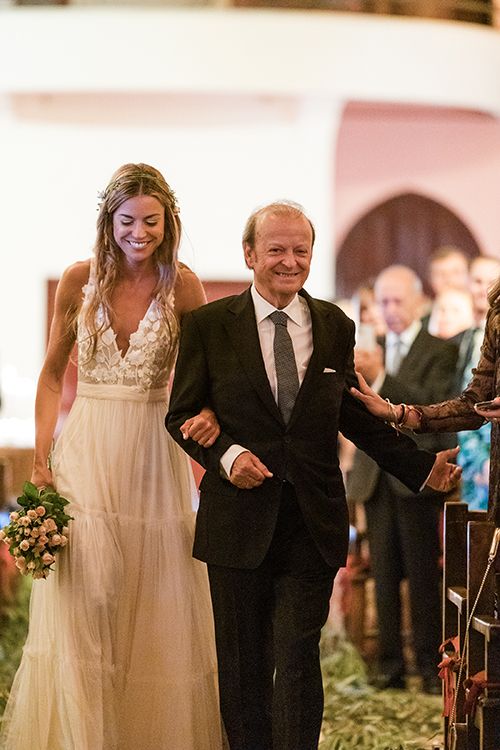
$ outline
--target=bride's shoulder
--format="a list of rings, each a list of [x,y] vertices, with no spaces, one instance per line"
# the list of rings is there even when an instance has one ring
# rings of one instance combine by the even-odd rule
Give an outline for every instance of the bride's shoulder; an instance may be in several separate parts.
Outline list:
[[[206,302],[206,296],[199,277],[186,265],[180,262],[174,291],[175,295],[175,307],[176,313],[180,316],[189,311],[198,307]]]
[[[82,289],[88,282],[90,274],[91,264],[91,259],[86,260],[75,262],[64,271],[59,282],[57,292],[59,296],[67,300],[69,302],[81,299]]]

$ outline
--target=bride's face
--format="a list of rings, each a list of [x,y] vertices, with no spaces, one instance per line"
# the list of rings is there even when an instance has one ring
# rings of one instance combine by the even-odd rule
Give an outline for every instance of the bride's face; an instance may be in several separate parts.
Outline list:
[[[148,195],[140,195],[128,199],[118,207],[113,215],[113,234],[116,242],[130,263],[136,265],[148,260],[159,246],[164,238],[165,221],[164,216],[164,207],[156,197]]]

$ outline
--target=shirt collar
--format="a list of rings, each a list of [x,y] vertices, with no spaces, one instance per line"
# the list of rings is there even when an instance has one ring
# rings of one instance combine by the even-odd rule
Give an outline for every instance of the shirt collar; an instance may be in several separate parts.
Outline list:
[[[259,324],[272,313],[278,309],[262,297],[256,289],[253,283],[251,289],[252,298],[254,305],[257,324]],[[293,322],[299,326],[304,325],[304,313],[303,304],[308,305],[297,293],[290,303],[284,308],[281,311],[286,313]]]
[[[407,350],[410,348],[421,329],[422,325],[420,320],[415,320],[412,324],[399,335],[389,330],[386,335],[386,344],[388,347],[396,345],[398,337]]]

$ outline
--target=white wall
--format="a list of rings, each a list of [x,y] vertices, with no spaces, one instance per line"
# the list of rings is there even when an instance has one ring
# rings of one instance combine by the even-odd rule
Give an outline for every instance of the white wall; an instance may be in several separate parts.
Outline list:
[[[71,261],[88,256],[93,242],[96,198],[114,169],[125,161],[148,161],[162,169],[178,194],[189,241],[183,247],[183,255],[203,278],[242,278],[247,275],[241,260],[240,235],[244,220],[256,204],[287,196],[305,204],[319,228],[314,267],[308,287],[314,294],[330,298],[334,292],[333,257],[335,210],[334,179],[336,137],[344,100],[360,100],[454,106],[500,113],[500,35],[493,30],[465,24],[323,12],[169,10],[114,8],[22,8],[0,9],[0,184],[2,273],[0,277],[0,361],[3,365],[4,416],[26,416],[32,412],[32,390],[43,356],[45,320],[45,279],[59,275]]]
[[[240,238],[245,219],[256,205],[286,196],[311,207],[311,216],[319,228],[317,254],[326,256],[310,276],[315,293],[331,298],[334,286],[330,223],[337,113],[330,103],[298,103],[290,99],[166,94],[55,94],[5,94],[0,112],[1,154],[0,206],[4,206],[1,236],[6,271],[0,281],[1,359],[3,366],[4,417],[31,415],[34,382],[42,360],[45,341],[45,279],[58,278],[66,265],[90,255],[95,233],[97,192],[104,188],[112,172],[125,161],[146,161],[160,168],[178,195],[185,232],[181,256],[204,279],[234,279],[251,278],[243,263]]]

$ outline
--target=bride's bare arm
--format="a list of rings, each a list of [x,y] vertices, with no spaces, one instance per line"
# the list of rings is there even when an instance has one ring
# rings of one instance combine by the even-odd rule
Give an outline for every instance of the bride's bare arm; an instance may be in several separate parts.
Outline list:
[[[54,314],[51,326],[47,351],[38,382],[35,406],[35,445],[33,469],[31,480],[38,487],[52,484],[52,476],[47,464],[58,416],[64,375],[75,338],[74,328],[68,322],[74,318],[81,303],[82,288],[88,279],[90,262],[86,261],[72,266],[65,271],[58,285],[56,293]]]
[[[202,285],[198,277],[186,266],[181,264],[175,291],[175,307],[177,316],[181,318],[184,313],[194,309],[206,303],[206,296]],[[215,413],[206,405],[199,414],[185,421],[180,428],[182,434],[185,440],[191,438],[206,448],[211,447],[221,432]]]

